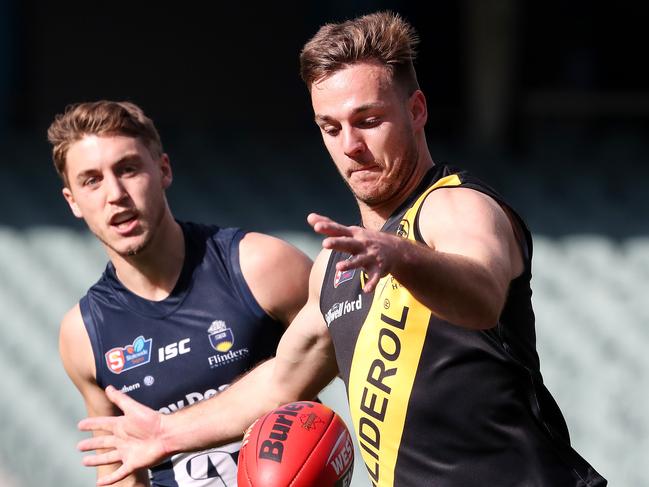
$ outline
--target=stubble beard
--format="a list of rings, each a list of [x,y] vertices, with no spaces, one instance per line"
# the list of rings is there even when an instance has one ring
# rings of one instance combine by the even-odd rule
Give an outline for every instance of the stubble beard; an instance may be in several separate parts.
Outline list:
[[[355,198],[360,202],[369,207],[375,207],[380,205],[399,195],[403,188],[408,185],[410,179],[416,168],[419,153],[416,145],[413,140],[401,156],[396,161],[393,167],[397,167],[397,172],[389,176],[389,180],[383,182],[379,181],[375,187],[370,191],[362,193],[354,189],[348,180],[345,181]],[[380,165],[384,168],[384,163]]]
[[[103,244],[121,257],[125,258],[139,255],[148,248],[159,229],[164,216],[164,206],[163,204],[160,210],[153,220],[152,223],[143,229],[143,240],[138,244],[123,250],[118,249],[105,240],[98,235],[96,235]]]

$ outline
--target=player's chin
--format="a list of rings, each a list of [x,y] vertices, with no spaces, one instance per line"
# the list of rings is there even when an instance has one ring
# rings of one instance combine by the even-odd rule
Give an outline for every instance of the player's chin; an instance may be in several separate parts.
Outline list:
[[[138,236],[138,237],[126,239],[122,239],[121,241],[115,243],[112,247],[114,251],[118,254],[123,257],[132,257],[140,254],[148,248],[149,240],[146,236]]]
[[[381,192],[381,186],[380,182],[375,179],[373,180],[353,181],[349,181],[349,185],[355,197],[359,200],[364,202],[374,200],[380,197]]]
[[[369,206],[377,206],[389,199],[390,192],[380,185],[368,185],[356,189],[352,188],[356,199],[364,203]]]

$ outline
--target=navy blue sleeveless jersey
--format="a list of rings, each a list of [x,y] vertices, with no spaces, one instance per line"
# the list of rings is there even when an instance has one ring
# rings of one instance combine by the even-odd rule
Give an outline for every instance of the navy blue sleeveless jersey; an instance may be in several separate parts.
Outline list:
[[[351,415],[361,451],[373,485],[381,487],[433,486],[438,487],[601,487],[607,483],[570,445],[567,428],[560,410],[543,383],[535,343],[534,315],[531,303],[531,236],[523,221],[495,192],[468,173],[440,165],[432,168],[419,187],[387,221],[381,230],[415,242],[424,243],[419,228],[420,209],[426,197],[439,188],[469,188],[489,195],[503,207],[517,227],[525,262],[525,271],[510,283],[507,299],[498,323],[492,329],[470,330],[439,319],[391,275],[383,277],[372,293],[363,293],[364,273],[357,270],[337,271],[335,264],[350,257],[346,253],[333,251],[329,260],[321,292],[320,307],[331,334],[341,376],[347,385]]]
[[[80,301],[82,317],[90,338],[95,358],[98,385],[103,388],[112,385],[136,400],[160,412],[169,413],[217,394],[258,363],[273,356],[284,327],[268,316],[255,300],[243,277],[239,262],[239,243],[245,233],[241,230],[181,222],[185,240],[185,261],[176,286],[165,300],[154,302],[137,296],[124,287],[117,278],[114,268],[110,262],[101,278]],[[152,485],[157,486],[236,486],[236,469],[240,444],[238,442],[207,451],[180,454],[151,469]]]

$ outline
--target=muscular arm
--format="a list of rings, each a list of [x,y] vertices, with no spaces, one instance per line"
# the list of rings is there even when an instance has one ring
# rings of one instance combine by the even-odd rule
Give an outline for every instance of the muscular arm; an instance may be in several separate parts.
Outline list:
[[[60,330],[59,343],[60,354],[65,370],[83,397],[87,412],[90,417],[116,415],[117,411],[114,405],[109,401],[104,392],[96,383],[94,359],[91,344],[84,326],[78,304],[66,314],[62,321]],[[116,485],[123,486],[142,487],[150,485],[148,473],[144,468],[131,474]],[[98,478],[109,474],[118,468],[119,464],[98,466],[97,471]],[[97,436],[103,432],[95,432]]]
[[[258,233],[248,233],[241,241],[239,246],[240,264],[243,275],[253,295],[262,308],[272,317],[281,322],[286,326],[290,324],[307,300],[309,275],[312,265],[311,259],[295,247],[280,239],[271,236]]]
[[[493,327],[497,322],[505,302],[511,280],[523,271],[522,257],[509,219],[498,203],[488,196],[473,190],[464,188],[442,189],[432,192],[423,204],[419,218],[420,231],[428,247],[421,245],[411,253],[406,253],[403,260],[397,261],[394,272],[396,277],[422,302],[435,303],[434,312],[454,323],[475,328]],[[435,279],[426,278],[431,275],[440,277]]]
[[[366,292],[372,290],[380,278],[390,273],[437,316],[458,325],[476,329],[489,328],[496,324],[504,305],[511,280],[523,271],[523,263],[519,247],[515,239],[512,225],[504,211],[492,198],[471,189],[455,188],[434,190],[424,202],[419,215],[419,228],[426,245],[385,233],[353,227],[345,227],[318,215],[310,215],[310,221],[316,231],[330,236],[322,242],[324,247],[348,252],[355,255],[352,259],[338,263],[337,268],[342,270],[362,266],[370,276]]]
[[[312,398],[335,377],[337,370],[333,349],[326,325],[319,310],[319,295],[328,253],[324,251],[317,259],[310,276],[308,301],[282,337],[275,358],[263,363],[219,395],[170,415],[161,415],[139,404],[114,390],[107,391],[109,396],[125,413],[121,417],[87,418],[80,423],[81,430],[103,430],[112,434],[81,441],[79,448],[83,450],[110,448],[109,452],[84,458],[85,465],[96,465],[123,461],[123,467],[99,481],[97,485],[108,485],[139,468],[157,463],[163,458],[181,451],[192,451],[222,444],[241,438],[245,429],[258,417],[277,406],[295,400]]]

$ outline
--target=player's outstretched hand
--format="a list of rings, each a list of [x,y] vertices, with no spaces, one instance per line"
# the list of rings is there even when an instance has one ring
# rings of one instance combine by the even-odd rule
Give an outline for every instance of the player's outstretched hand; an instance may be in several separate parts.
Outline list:
[[[400,255],[399,246],[403,245],[404,240],[388,233],[371,230],[356,226],[346,226],[338,223],[325,216],[312,213],[308,215],[307,220],[316,232],[326,236],[322,243],[323,248],[339,251],[351,254],[351,258],[336,263],[336,270],[343,271],[362,267],[368,277],[363,289],[366,293],[373,291],[380,279],[392,271],[395,264]]]
[[[118,469],[111,473],[98,479],[96,484],[101,486],[110,485],[123,479],[138,469],[151,466],[157,464],[167,456],[160,438],[162,415],[143,405],[117,390],[111,386],[107,386],[106,391],[107,398],[123,411],[124,416],[98,417],[91,417],[81,420],[78,425],[79,429],[83,431],[104,432],[105,434],[80,441],[77,446],[80,451],[90,451],[100,449],[108,449],[108,451],[84,457],[83,462],[85,466],[97,466],[118,463],[123,463]]]

